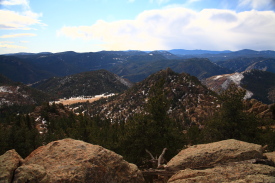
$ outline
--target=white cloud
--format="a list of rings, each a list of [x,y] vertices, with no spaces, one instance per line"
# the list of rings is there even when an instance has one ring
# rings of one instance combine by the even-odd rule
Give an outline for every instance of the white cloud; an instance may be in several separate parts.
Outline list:
[[[0,41],[0,44],[11,44],[15,42],[9,41]]]
[[[32,28],[30,26],[38,24],[38,25],[45,26],[45,24],[41,23],[40,20],[36,19],[41,15],[33,13],[27,11],[24,16],[24,13],[23,15],[13,11],[7,10],[0,10],[0,17],[6,17],[0,19],[0,29],[19,29],[28,30]]]
[[[19,49],[27,49],[27,47],[15,45],[5,44],[0,44],[0,48],[6,48]]]
[[[128,3],[132,3],[136,1],[135,0],[128,0]]]
[[[28,7],[29,7],[29,1],[27,0],[2,0],[1,2],[0,0],[0,4],[6,6],[18,5],[22,5]]]
[[[246,48],[261,50],[275,48],[275,34],[274,30],[275,24],[275,13],[271,11],[255,11],[237,12],[229,10],[205,9],[199,12],[180,7],[175,7],[158,10],[145,11],[140,14],[133,20],[124,20],[112,22],[108,22],[101,20],[97,21],[94,25],[88,26],[66,26],[57,31],[57,36],[66,36],[74,39],[95,40],[99,40],[103,42],[102,46],[108,50],[121,50],[134,49],[143,50],[166,49],[178,48],[193,49],[205,49],[220,50],[229,49],[234,50]]]
[[[41,26],[46,26],[46,24],[41,23],[39,19],[42,15],[42,13],[38,13],[32,12],[30,7],[29,4],[29,0],[0,0],[0,5],[3,5],[3,7],[8,6],[12,6],[17,5],[21,7],[21,11],[17,12],[5,9],[0,10],[0,17],[6,17],[0,19],[0,29],[19,29],[28,30],[32,28],[30,26],[39,24]]]
[[[22,33],[20,34],[16,34],[4,35],[0,36],[0,38],[12,38],[19,37],[32,36],[36,36],[36,34],[30,33]]]

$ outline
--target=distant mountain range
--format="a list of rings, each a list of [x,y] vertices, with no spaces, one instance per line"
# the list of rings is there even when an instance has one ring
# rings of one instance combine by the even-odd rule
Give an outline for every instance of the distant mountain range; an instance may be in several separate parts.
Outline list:
[[[93,89],[87,89],[87,83],[92,83],[93,79],[103,83],[109,82],[110,85],[101,85],[112,92],[120,92],[126,88],[117,85],[115,79],[105,80],[89,71],[105,70],[105,74],[109,71],[107,75],[116,74],[115,76],[109,76],[106,78],[113,78],[120,77],[128,80],[133,83],[142,81],[152,74],[164,69],[169,68],[178,73],[187,73],[198,78],[202,81],[213,76],[228,74],[240,73],[245,71],[256,70],[267,71],[271,73],[263,75],[269,79],[262,80],[257,84],[260,89],[266,92],[259,92],[253,91],[254,97],[269,104],[273,99],[266,98],[269,94],[266,87],[271,91],[272,81],[275,80],[273,73],[275,73],[275,51],[269,51],[240,50],[235,52],[229,51],[188,50],[184,50],[178,49],[178,50],[138,51],[134,50],[126,51],[106,51],[83,53],[77,53],[72,51],[57,53],[51,53],[47,52],[35,54],[27,53],[22,53],[6,55],[0,55],[0,73],[14,81],[29,84],[33,84],[32,86],[49,93],[56,97],[69,97],[72,95],[92,95],[101,94],[96,91],[108,91],[101,88],[91,87]],[[249,88],[251,80],[246,77],[241,83]],[[260,72],[253,75],[256,77],[262,77]],[[112,89],[112,85],[116,87]]]
[[[153,73],[165,68],[169,67],[173,70],[180,73],[185,72],[202,79],[216,75],[231,73],[237,70],[252,68],[260,68],[267,71],[274,72],[274,65],[275,51],[263,51],[243,50],[234,52],[228,51],[189,50],[179,50],[165,50],[145,52],[141,51],[106,51],[83,53],[70,52],[52,53],[46,52],[37,54],[23,53],[4,55],[0,55],[0,73],[10,78],[15,81],[26,83],[32,83],[53,77],[61,77],[88,71],[104,69],[126,78],[133,82],[137,82],[141,81]]]
[[[172,50],[170,50],[171,53],[187,58],[191,58],[195,56],[199,58],[207,58],[211,60],[213,62],[224,61],[229,59],[242,57],[251,58],[259,57],[270,58],[275,58],[275,51],[270,50],[262,51],[258,51],[247,49],[242,49],[244,50],[234,51],[218,51],[198,50],[178,50],[175,52]]]

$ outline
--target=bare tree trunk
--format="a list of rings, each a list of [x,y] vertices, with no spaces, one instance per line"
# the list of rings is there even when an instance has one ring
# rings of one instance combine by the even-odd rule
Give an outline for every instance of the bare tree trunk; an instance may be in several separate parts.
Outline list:
[[[155,159],[151,153],[146,149],[145,150],[150,156],[153,161]]]
[[[164,156],[167,149],[168,148],[164,148],[161,154],[158,158],[156,157],[155,159],[153,156],[146,148],[145,151],[150,155],[151,159],[150,161],[152,162],[154,168],[160,168],[164,167],[162,165],[164,162]]]
[[[158,160],[158,164],[157,168],[162,168],[162,164],[164,163],[164,155],[167,149],[168,148],[164,148],[161,155],[159,156]]]

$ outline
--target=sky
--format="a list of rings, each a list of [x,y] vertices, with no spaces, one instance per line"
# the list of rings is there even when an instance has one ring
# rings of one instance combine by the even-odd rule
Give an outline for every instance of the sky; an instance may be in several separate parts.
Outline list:
[[[94,52],[104,50],[144,50],[148,51],[155,50],[184,49],[189,50],[199,49],[208,50],[230,50],[235,51],[243,49],[264,50],[275,50],[275,0],[0,0],[0,54],[24,52],[32,53],[73,51],[78,52]]]

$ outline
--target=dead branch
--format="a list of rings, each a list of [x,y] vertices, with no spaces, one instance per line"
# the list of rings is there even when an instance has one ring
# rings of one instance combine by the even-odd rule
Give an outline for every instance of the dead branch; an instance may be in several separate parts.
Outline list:
[[[168,148],[164,148],[160,156],[155,158],[153,156],[146,148],[145,151],[150,155],[151,159],[150,161],[153,163],[153,167],[158,168],[163,168],[162,164],[165,162],[164,157],[165,153],[167,149]]]
[[[162,166],[161,166],[164,162],[164,155],[167,149],[168,148],[164,148],[161,155],[159,156],[158,160],[158,164],[157,168],[162,168]]]

